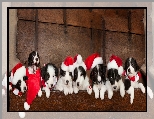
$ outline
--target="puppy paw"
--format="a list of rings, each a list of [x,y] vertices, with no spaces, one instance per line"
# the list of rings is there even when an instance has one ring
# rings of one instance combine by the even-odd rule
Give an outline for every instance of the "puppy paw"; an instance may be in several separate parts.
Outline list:
[[[40,98],[42,96],[42,92],[43,91],[39,90],[38,95]]]
[[[124,97],[125,93],[124,89],[123,91],[122,89],[120,92],[121,97]]]
[[[75,94],[77,94],[79,90],[78,89],[77,87],[73,87],[75,88],[73,89]]]
[[[50,92],[46,92],[46,97],[49,98],[50,96]]]
[[[73,88],[70,88],[69,94],[72,94],[73,92]]]
[[[111,99],[113,95],[113,93],[114,92],[110,91],[108,93],[108,98]]]
[[[131,98],[130,101],[131,105],[133,102],[133,98]]]
[[[90,96],[92,92],[92,88],[88,88],[87,91]]]
[[[145,92],[145,88],[143,88],[145,87],[141,88],[141,90],[144,94]]]
[[[99,93],[96,93],[95,91],[95,98],[98,99],[99,97]]]
[[[64,94],[67,95],[68,95],[68,91],[66,90],[64,90]]]
[[[100,97],[102,101],[104,98],[104,93],[100,93]]]

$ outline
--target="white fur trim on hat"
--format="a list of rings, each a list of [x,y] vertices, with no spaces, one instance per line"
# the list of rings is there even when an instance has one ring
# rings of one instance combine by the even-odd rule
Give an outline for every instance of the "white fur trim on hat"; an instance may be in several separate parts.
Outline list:
[[[64,62],[62,62],[61,69],[65,71],[68,71],[68,66],[65,65]]]
[[[69,69],[68,70],[69,72],[73,72],[74,68],[74,66],[73,65],[69,65]]]
[[[21,78],[25,76],[26,76],[26,70],[25,66],[20,67],[19,70],[18,68],[14,74],[14,76],[12,80],[12,84],[16,85],[17,81]]]
[[[124,71],[123,67],[121,65],[118,69],[118,74],[121,75],[122,75],[122,74]]]
[[[113,60],[107,64],[107,68],[108,70],[112,68],[117,69],[118,71],[118,66],[115,60]]]
[[[24,105],[25,110],[29,110],[30,106],[30,104],[29,106],[27,102],[25,102]]]
[[[103,64],[103,62],[102,57],[99,57],[95,58],[91,67],[91,69],[95,67],[95,66],[99,64]]]

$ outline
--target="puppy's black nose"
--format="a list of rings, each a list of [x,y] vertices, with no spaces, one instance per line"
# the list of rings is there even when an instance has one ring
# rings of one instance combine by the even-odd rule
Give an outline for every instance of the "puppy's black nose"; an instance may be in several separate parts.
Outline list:
[[[116,86],[112,87],[115,89],[118,87]]]
[[[79,82],[77,82],[77,86],[79,86]]]
[[[51,87],[53,87],[53,84],[51,84]]]
[[[69,82],[67,79],[66,81],[67,85]]]
[[[128,72],[130,72],[130,68],[129,67]]]
[[[38,61],[38,58],[34,59],[37,61]]]

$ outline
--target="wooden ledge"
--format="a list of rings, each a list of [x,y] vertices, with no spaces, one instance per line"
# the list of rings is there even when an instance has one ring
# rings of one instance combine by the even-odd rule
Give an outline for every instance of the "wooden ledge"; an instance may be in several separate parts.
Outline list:
[[[146,108],[147,104],[146,99],[146,94],[143,94],[140,89],[135,89],[135,96],[133,104],[130,104],[130,95],[126,93],[123,99],[121,96],[119,91],[115,92],[112,98],[113,99],[108,99],[107,94],[106,92],[104,100],[99,99],[95,99],[94,95],[94,91],[90,96],[86,91],[79,91],[79,93],[77,94],[73,94],[65,96],[63,92],[57,91],[52,91],[50,97],[51,98],[46,98],[45,93],[46,92],[43,92],[42,97],[36,97],[36,98],[31,105],[29,112],[30,111],[147,111]],[[26,98],[26,94],[25,94],[21,97],[16,96],[11,92],[9,93],[10,97],[10,104],[9,111],[25,111],[24,108],[24,103]]]

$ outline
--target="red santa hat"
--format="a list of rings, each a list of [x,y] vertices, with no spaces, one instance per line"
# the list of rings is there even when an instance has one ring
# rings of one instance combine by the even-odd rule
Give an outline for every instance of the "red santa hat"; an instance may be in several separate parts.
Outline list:
[[[122,75],[124,70],[122,65],[122,61],[118,56],[112,55],[110,58],[109,63],[108,61],[107,68],[108,70],[112,68],[117,69],[118,70],[118,74],[121,75]]]
[[[86,72],[87,68],[85,64],[82,59],[82,56],[79,54],[75,56],[74,59],[74,65],[73,63],[74,67],[81,66],[85,69]]]
[[[12,69],[11,74],[11,81],[13,85],[16,85],[19,79],[25,76],[26,76],[26,70],[25,66],[22,65],[22,63],[19,63]]]
[[[26,103],[25,101],[24,106],[25,110],[29,110],[30,106],[31,105],[33,101],[36,97],[41,87],[41,82],[40,69],[38,69],[35,74],[30,74],[28,75],[27,86],[27,92]]]
[[[89,70],[93,68],[97,65],[99,64],[103,64],[102,56],[101,58],[100,55],[97,53],[95,53],[91,55],[86,58],[85,63],[85,64],[87,68],[87,70]]]
[[[65,71],[72,72],[73,72],[74,68],[73,64],[74,62],[73,63],[73,58],[69,56],[63,61],[65,62],[62,62],[61,69]]]

